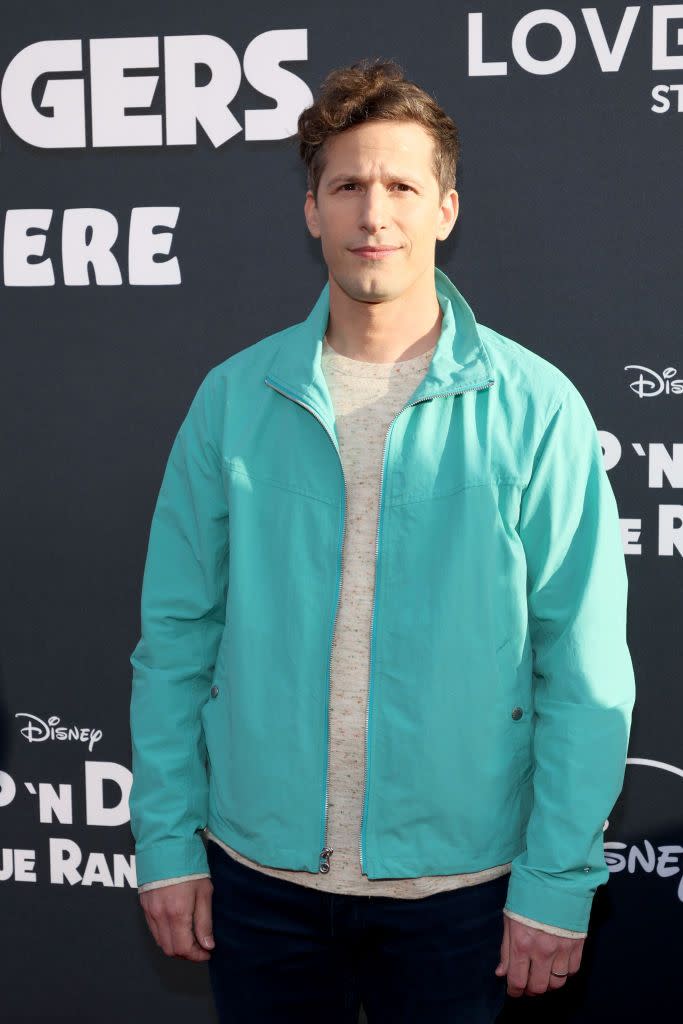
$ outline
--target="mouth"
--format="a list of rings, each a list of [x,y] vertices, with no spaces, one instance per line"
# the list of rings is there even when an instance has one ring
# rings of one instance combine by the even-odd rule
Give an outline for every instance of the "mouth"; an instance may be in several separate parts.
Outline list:
[[[350,251],[361,258],[372,260],[381,260],[386,258],[399,251],[399,247],[361,247]]]

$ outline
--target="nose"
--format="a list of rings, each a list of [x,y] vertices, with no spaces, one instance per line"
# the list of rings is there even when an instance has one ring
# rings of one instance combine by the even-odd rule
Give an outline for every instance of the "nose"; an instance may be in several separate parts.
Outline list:
[[[384,186],[380,183],[367,187],[362,200],[359,215],[359,226],[371,236],[377,236],[386,226],[388,217],[387,206],[388,198],[385,193]]]

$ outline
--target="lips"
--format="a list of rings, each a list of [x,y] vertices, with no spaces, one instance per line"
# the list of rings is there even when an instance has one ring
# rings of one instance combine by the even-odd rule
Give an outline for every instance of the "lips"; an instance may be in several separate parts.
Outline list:
[[[355,254],[364,259],[377,261],[389,258],[394,253],[400,250],[396,247],[374,248],[362,247],[351,251]]]

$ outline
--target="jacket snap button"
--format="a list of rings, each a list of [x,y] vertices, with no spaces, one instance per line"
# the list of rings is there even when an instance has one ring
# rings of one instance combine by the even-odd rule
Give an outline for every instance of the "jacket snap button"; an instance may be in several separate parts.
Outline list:
[[[523,714],[523,709],[517,705],[512,711],[512,719],[517,720],[521,718]]]
[[[213,685],[210,692],[212,697],[216,698],[217,694],[218,696],[219,690],[218,686],[214,685]]]

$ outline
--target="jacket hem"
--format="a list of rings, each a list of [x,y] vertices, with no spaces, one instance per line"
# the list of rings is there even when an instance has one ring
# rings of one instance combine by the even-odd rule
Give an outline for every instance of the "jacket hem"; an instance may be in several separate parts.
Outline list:
[[[450,859],[446,862],[433,860],[426,864],[419,865],[414,862],[396,858],[382,858],[375,856],[366,857],[367,875],[369,879],[396,878],[406,878],[473,873],[511,862],[524,848],[524,837],[506,846],[475,857],[470,856],[459,860]]]
[[[367,870],[363,873],[370,879],[399,878],[415,878],[429,876],[452,875],[486,870],[492,867],[508,863],[524,849],[524,837],[493,852],[456,862],[451,859],[446,863],[434,862],[420,865],[395,858],[381,859],[374,856],[366,859]],[[287,870],[319,872],[319,861],[317,853],[311,860],[302,860],[301,851],[290,848],[277,847],[277,851],[265,851],[261,840],[257,843],[235,833],[222,822],[218,828],[214,820],[210,820],[207,827],[209,831],[239,854],[262,866]]]
[[[250,840],[232,830],[223,822],[217,827],[214,819],[210,819],[207,826],[208,831],[241,855],[264,867],[270,867],[279,869],[317,873],[319,869],[319,861],[317,853],[314,859],[302,862],[300,850],[278,846],[276,850],[264,850],[262,839]]]

